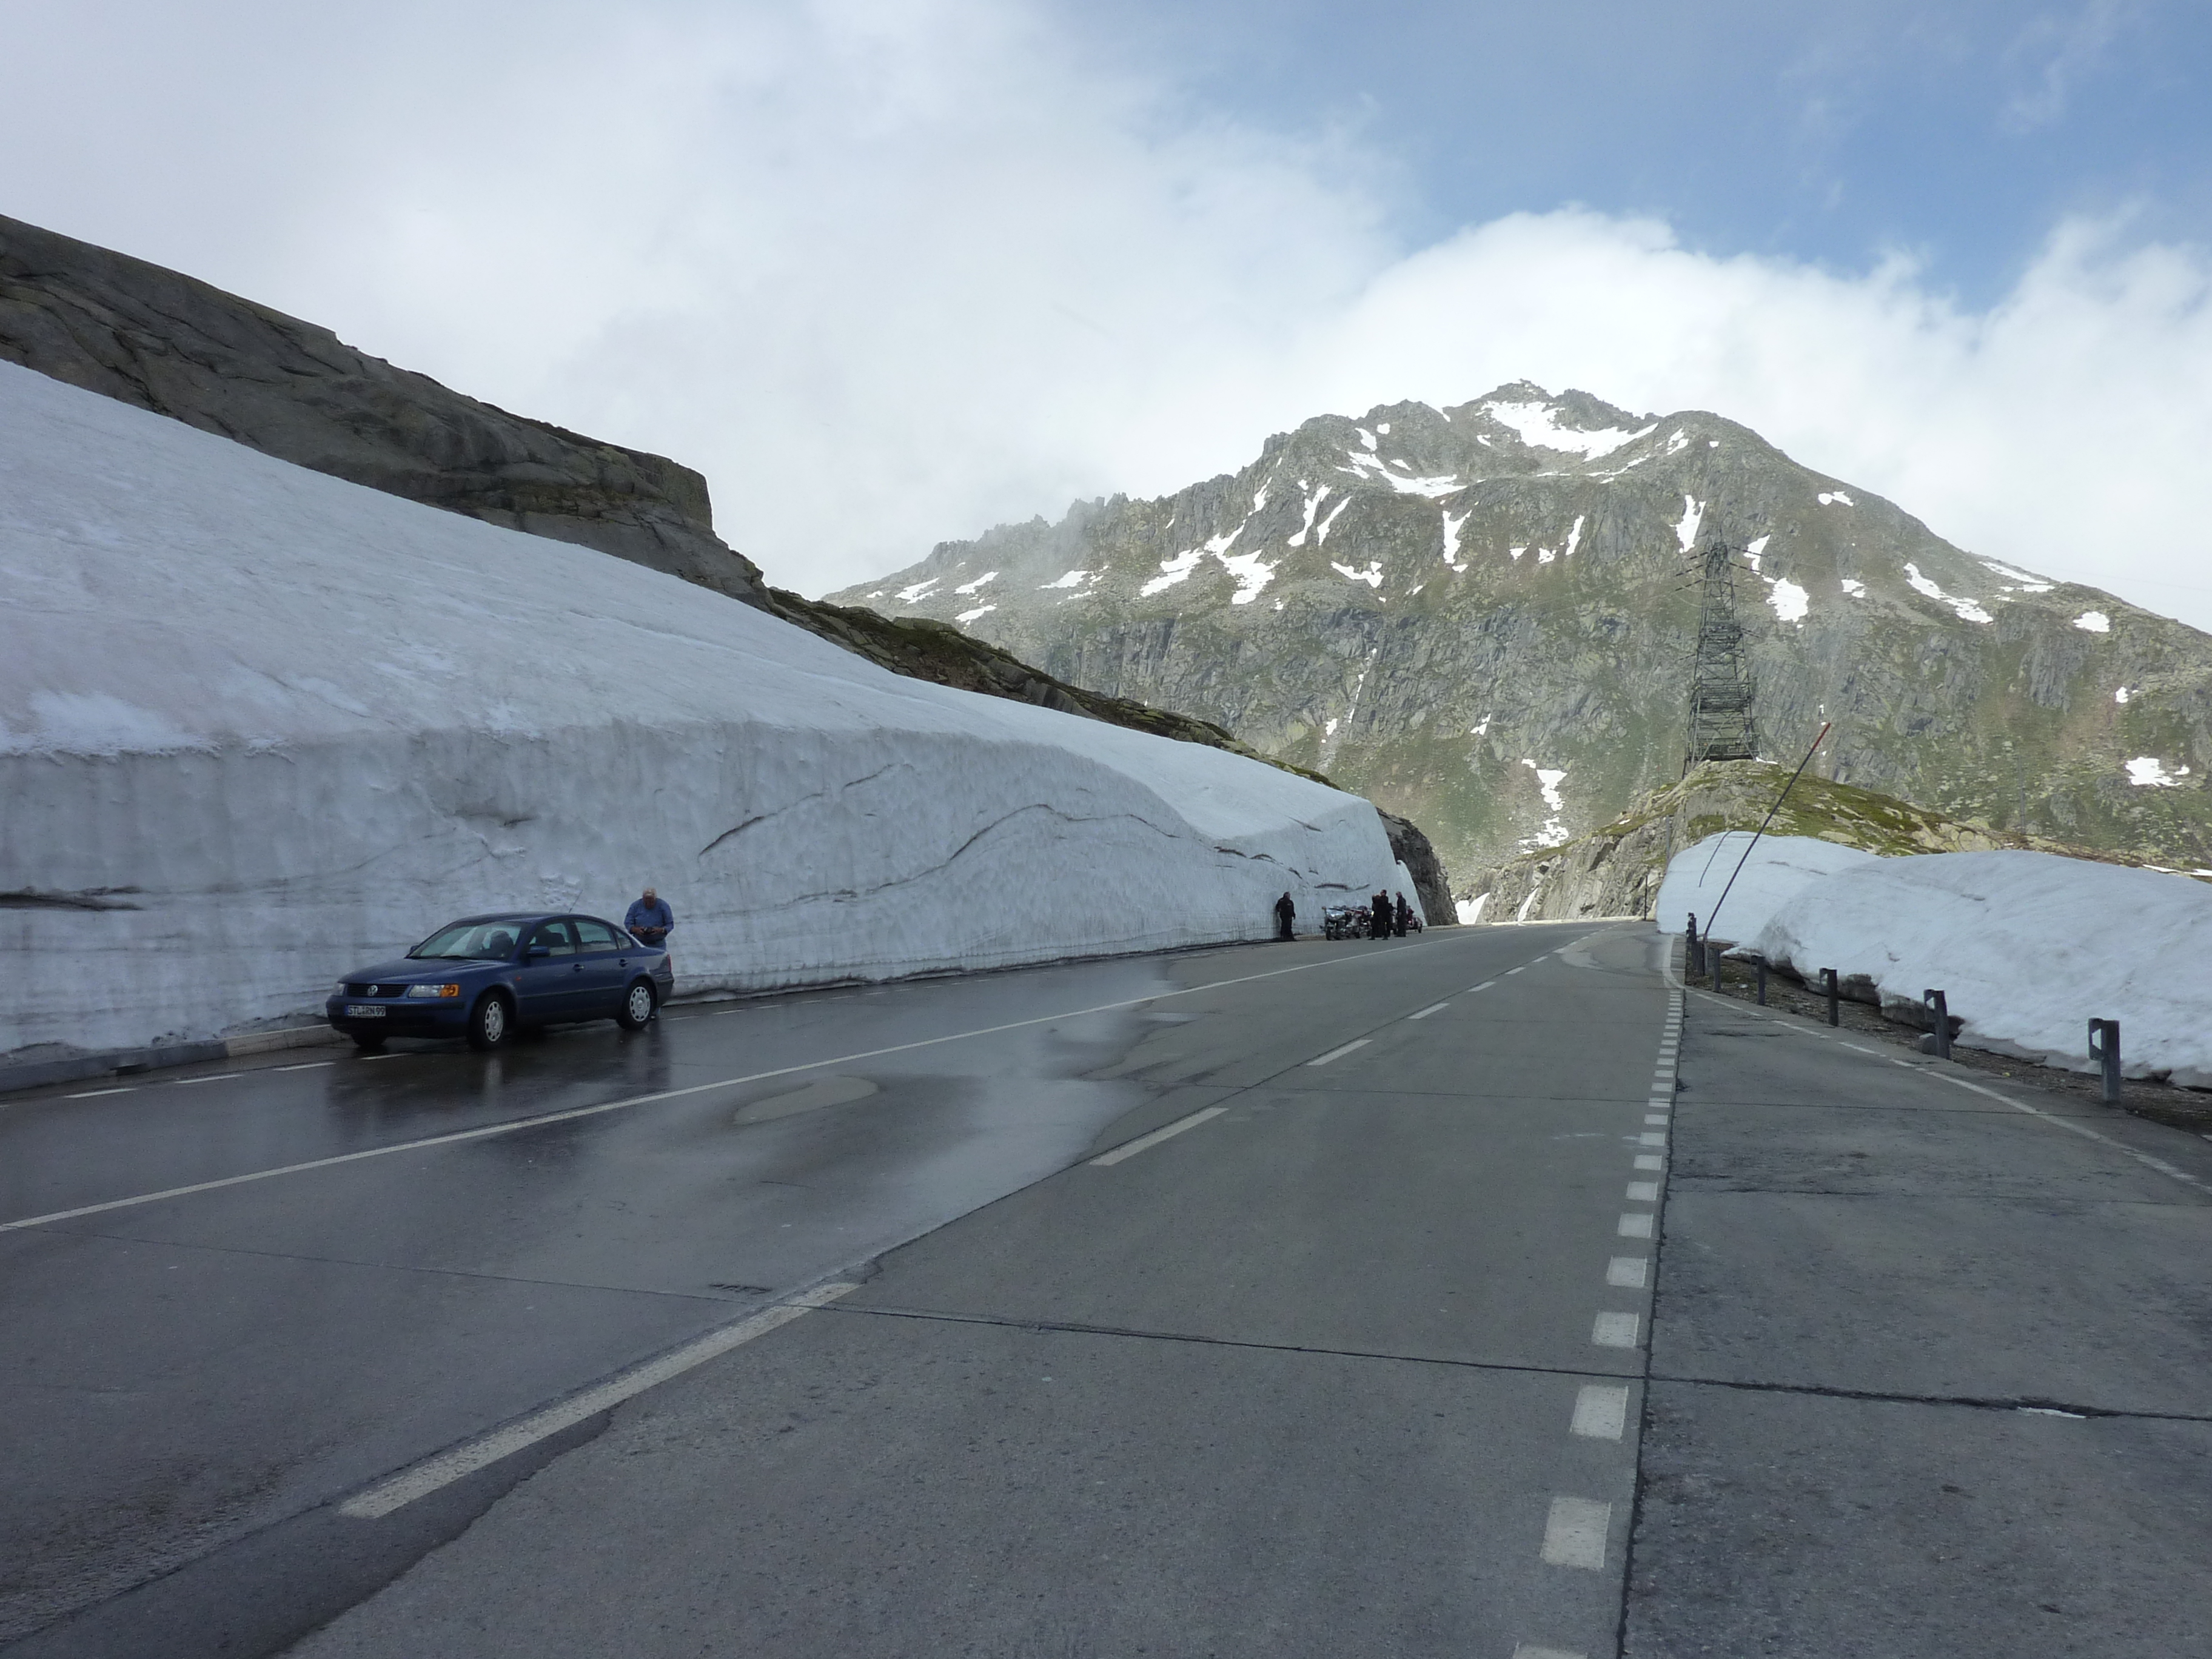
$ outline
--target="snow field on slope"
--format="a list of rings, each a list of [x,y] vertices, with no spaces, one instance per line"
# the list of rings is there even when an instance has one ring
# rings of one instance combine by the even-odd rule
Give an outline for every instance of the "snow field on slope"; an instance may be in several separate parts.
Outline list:
[[[1755,842],[1750,831],[1734,830],[1707,836],[1669,860],[1655,910],[1662,933],[1682,933],[1688,916],[1695,915],[1701,936],[1717,919],[1719,939],[1724,941],[1750,940],[1778,910],[1809,884],[1838,872],[1875,861],[1874,854],[1811,837],[1764,836]]]
[[[1750,946],[1808,977],[1824,967],[1869,976],[1886,996],[1918,1002],[1928,988],[1944,989],[1950,1012],[1963,1018],[1962,1042],[2075,1070],[2087,1070],[2087,1023],[2092,1017],[2119,1019],[2124,1067],[2130,1077],[2160,1073],[2191,1086],[2212,1086],[2212,977],[2203,967],[2212,947],[2212,888],[2176,875],[2032,852],[2002,850],[1875,860],[1808,886],[1777,912]]]
[[[18,966],[0,1003],[0,1053],[49,1042],[89,1049],[204,1036],[314,1008],[340,973],[394,954],[456,915],[511,908],[570,908],[616,918],[647,882],[672,902],[681,989],[748,991],[1266,937],[1285,887],[1308,920],[1325,903],[1404,880],[1369,803],[1235,755],[896,676],[739,603],[596,551],[491,526],[308,471],[157,416],[0,363],[0,937]]]
[[[1887,859],[1808,837],[1762,837],[1718,915],[1717,935],[1816,983],[1820,969],[1867,978],[1885,1001],[1920,1002],[1928,988],[1943,989],[1949,1012],[1964,1022],[1960,1042],[2074,1070],[2087,1070],[2087,1021],[2094,1017],[2121,1021],[2123,1064],[2130,1077],[2160,1073],[2191,1086],[2212,1086],[2212,977],[2203,966],[2212,948],[2212,887],[2172,874],[2026,851],[1945,853]],[[1657,905],[1662,930],[1680,933],[1686,912],[1696,912],[1702,929],[1749,838],[1748,831],[1711,836],[1671,860]]]

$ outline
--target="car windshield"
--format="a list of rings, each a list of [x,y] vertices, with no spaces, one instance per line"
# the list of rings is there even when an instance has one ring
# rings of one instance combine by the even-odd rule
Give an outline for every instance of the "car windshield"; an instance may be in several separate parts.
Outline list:
[[[514,921],[497,921],[458,923],[438,932],[408,953],[410,959],[481,959],[504,960],[513,956],[519,928]]]

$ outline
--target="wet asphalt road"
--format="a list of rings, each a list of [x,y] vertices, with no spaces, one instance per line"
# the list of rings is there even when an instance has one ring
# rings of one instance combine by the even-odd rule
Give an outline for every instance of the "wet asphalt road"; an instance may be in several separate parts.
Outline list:
[[[1641,928],[1453,929],[1404,943],[1298,943],[672,1011],[642,1038],[586,1027],[488,1058],[428,1047],[375,1060],[308,1053],[0,1103],[0,1219],[31,1218],[329,1158],[351,1160],[0,1231],[10,1481],[0,1500],[0,1635],[13,1655],[480,1654],[1790,1654],[2173,1653],[2207,1650],[2212,1145],[2090,1109],[2074,1127],[1746,1010],[1692,996],[1673,1120],[1679,1000]],[[340,1508],[438,1454],[669,1349],[779,1307],[829,1279],[826,1305],[371,1517]]]

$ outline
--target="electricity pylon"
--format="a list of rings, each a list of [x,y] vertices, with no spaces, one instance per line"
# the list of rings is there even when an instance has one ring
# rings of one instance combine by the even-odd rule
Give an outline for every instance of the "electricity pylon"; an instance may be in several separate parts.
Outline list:
[[[1753,704],[1755,686],[1742,650],[1742,630],[1735,617],[1733,588],[1733,562],[1726,545],[1717,539],[1707,547],[1704,560],[1702,607],[1693,667],[1685,772],[1705,760],[1756,759],[1758,743]]]

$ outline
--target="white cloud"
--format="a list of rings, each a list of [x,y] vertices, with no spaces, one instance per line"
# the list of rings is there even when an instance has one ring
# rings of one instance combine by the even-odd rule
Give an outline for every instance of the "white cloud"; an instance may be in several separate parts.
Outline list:
[[[1886,495],[1966,548],[2212,625],[2193,476],[2212,442],[2212,256],[2132,239],[2125,222],[2067,222],[1995,307],[1962,308],[1899,257],[1860,274],[1683,248],[1663,223],[1571,210],[1510,216],[1412,252],[1390,240],[1388,159],[1300,145],[1223,121],[1184,118],[1164,87],[1103,74],[1020,0],[847,0],[836,5],[665,0],[621,9],[409,1],[313,34],[265,0],[220,0],[186,13],[111,0],[44,9],[0,0],[17,62],[10,125],[36,137],[14,164],[0,209],[194,270],[507,407],[676,456],[708,475],[722,532],[784,583],[817,592],[907,563],[935,541],[1115,489],[1155,494],[1245,463],[1271,430],[1406,398],[1456,403],[1518,378],[1588,390],[1635,413],[1705,407],[1747,423],[1825,474]]]

